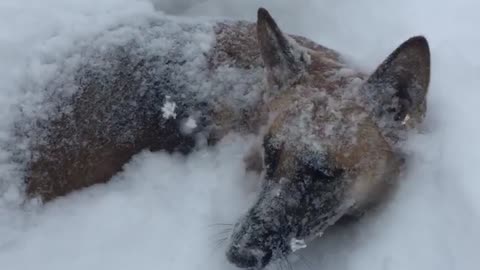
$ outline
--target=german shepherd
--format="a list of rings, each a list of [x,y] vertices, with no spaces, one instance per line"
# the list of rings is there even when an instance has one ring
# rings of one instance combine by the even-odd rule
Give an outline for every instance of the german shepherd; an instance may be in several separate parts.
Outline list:
[[[29,197],[37,197],[46,202],[75,190],[108,181],[134,155],[143,150],[189,153],[196,147],[214,144],[229,132],[259,135],[263,144],[252,154],[253,166],[264,171],[264,179],[261,191],[255,203],[234,227],[226,254],[228,260],[240,268],[261,269],[301,247],[341,218],[360,213],[377,204],[393,186],[404,163],[401,147],[409,132],[421,123],[426,111],[426,98],[430,75],[430,56],[428,43],[423,36],[412,37],[399,46],[370,76],[350,68],[338,53],[303,37],[283,33],[266,9],[259,8],[257,22],[227,21],[200,23],[184,22],[154,16],[112,28],[72,53],[70,59],[79,59],[73,68],[60,73],[45,87],[48,116],[31,121],[29,125],[17,125],[17,137],[28,142],[28,155],[24,155],[26,192]]]

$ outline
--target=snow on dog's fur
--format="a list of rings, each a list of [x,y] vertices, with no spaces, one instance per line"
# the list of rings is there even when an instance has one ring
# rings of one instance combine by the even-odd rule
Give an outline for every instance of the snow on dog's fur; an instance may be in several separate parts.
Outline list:
[[[391,189],[403,164],[401,145],[410,129],[415,128],[423,119],[426,109],[426,97],[430,73],[430,59],[427,41],[422,37],[413,37],[402,44],[369,77],[349,67],[336,52],[302,37],[284,34],[266,10],[259,8],[257,24],[242,21],[202,23],[181,22],[155,16],[115,27],[79,47],[67,61],[77,61],[76,68],[62,71],[46,85],[46,100],[45,117],[26,115],[16,126],[17,138],[27,145],[28,151],[16,150],[16,159],[25,165],[26,194],[47,201],[87,186],[108,181],[134,155],[144,149],[189,153],[196,147],[213,144],[230,132],[259,135],[263,147],[255,148],[248,160],[250,168],[264,169],[264,183],[257,201],[233,229],[226,255],[229,261],[241,268],[260,269],[300,248],[342,217],[361,213],[376,204]]]

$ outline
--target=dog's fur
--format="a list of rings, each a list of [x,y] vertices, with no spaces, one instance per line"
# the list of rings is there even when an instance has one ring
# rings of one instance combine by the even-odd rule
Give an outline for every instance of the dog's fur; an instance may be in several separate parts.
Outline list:
[[[229,132],[257,134],[264,140],[260,151],[252,152],[251,167],[265,168],[265,181],[257,202],[234,228],[226,258],[241,268],[259,269],[295,250],[294,245],[318,235],[343,216],[356,214],[376,204],[387,192],[395,181],[402,165],[401,144],[406,138],[406,133],[421,122],[426,110],[426,98],[430,73],[430,57],[427,41],[422,37],[413,37],[399,47],[369,76],[350,68],[338,53],[302,37],[283,34],[266,9],[260,8],[257,23],[239,22],[220,22],[209,25],[170,22],[154,17],[141,25],[111,30],[113,36],[126,33],[132,37],[106,48],[95,48],[95,42],[81,54],[85,59],[71,75],[52,83],[48,89],[76,88],[72,96],[54,99],[53,116],[43,120],[36,120],[32,128],[19,128],[18,135],[29,138],[30,155],[26,167],[26,191],[29,196],[39,196],[44,202],[90,185],[108,181],[134,155],[144,149],[189,153],[196,145],[213,144]]]

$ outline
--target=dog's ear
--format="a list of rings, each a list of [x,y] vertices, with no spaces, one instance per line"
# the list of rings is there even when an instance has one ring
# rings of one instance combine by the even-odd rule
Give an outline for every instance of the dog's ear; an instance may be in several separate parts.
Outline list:
[[[426,111],[426,99],[430,78],[430,54],[428,42],[423,36],[417,36],[409,39],[399,46],[376,70],[365,83],[363,91],[365,92],[373,111],[376,116],[387,121],[404,121],[410,118],[420,123]]]
[[[301,76],[309,62],[310,61],[308,53],[302,48],[292,39],[284,34],[282,32],[274,20],[266,9],[261,8],[258,10],[257,29],[257,36],[261,54],[266,70],[269,83],[271,87],[281,88],[292,83]]]

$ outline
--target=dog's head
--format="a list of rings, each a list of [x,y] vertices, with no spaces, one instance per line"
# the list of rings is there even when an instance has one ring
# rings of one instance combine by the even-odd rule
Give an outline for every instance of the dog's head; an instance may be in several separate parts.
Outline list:
[[[290,37],[283,33],[265,9],[259,9],[257,25],[258,42],[265,67],[271,99],[267,102],[270,107],[272,121],[264,138],[265,181],[257,201],[234,227],[226,257],[239,268],[262,269],[274,260],[283,258],[295,250],[304,246],[306,241],[323,233],[325,229],[352,208],[361,204],[376,192],[381,192],[382,183],[396,176],[400,163],[394,149],[396,143],[405,138],[402,134],[422,120],[426,110],[426,97],[430,73],[430,57],[427,41],[422,37],[411,38],[398,47],[367,79],[342,71],[342,64],[327,57],[325,53],[301,47]]]

